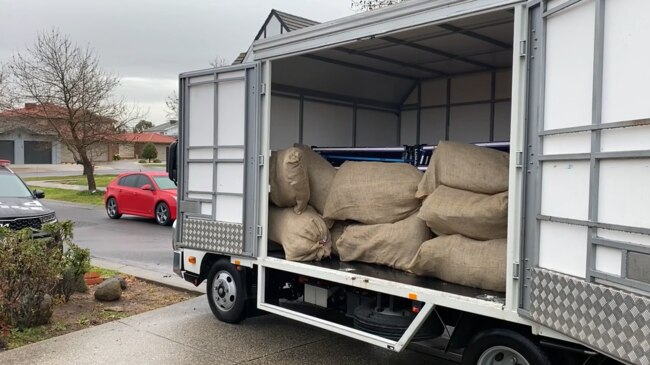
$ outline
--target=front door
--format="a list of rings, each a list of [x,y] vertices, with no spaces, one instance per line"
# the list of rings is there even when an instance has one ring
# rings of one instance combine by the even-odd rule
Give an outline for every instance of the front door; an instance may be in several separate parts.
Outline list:
[[[136,187],[133,192],[133,200],[132,202],[134,211],[139,214],[153,217],[154,215],[153,211],[154,209],[155,198],[154,191],[150,190],[143,190],[142,187],[147,184],[152,187],[154,186],[149,177],[139,174],[137,180]]]

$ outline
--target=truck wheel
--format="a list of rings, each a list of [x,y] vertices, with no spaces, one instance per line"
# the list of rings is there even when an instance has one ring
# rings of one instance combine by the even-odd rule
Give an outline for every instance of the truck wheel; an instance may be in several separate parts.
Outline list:
[[[550,361],[547,356],[536,344],[526,337],[514,331],[505,329],[491,329],[482,332],[476,335],[465,348],[462,359],[462,365],[495,365],[499,364],[536,365],[551,365]]]
[[[246,315],[246,279],[243,271],[236,270],[235,266],[225,259],[220,259],[214,263],[208,275],[207,288],[207,296],[210,307],[215,317],[221,321],[228,323],[237,323],[243,320]]]

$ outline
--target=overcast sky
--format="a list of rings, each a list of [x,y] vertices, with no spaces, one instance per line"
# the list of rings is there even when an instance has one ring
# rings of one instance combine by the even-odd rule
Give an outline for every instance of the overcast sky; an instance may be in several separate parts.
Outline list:
[[[353,14],[349,0],[92,0],[0,0],[0,63],[7,62],[15,51],[21,50],[32,43],[38,32],[56,27],[79,44],[92,46],[99,56],[102,68],[120,75],[122,82],[119,94],[136,103],[148,114],[147,119],[156,124],[166,122],[164,98],[177,88],[177,76],[181,72],[209,67],[209,62],[218,56],[231,63],[240,52],[246,50],[272,8],[322,22]]]

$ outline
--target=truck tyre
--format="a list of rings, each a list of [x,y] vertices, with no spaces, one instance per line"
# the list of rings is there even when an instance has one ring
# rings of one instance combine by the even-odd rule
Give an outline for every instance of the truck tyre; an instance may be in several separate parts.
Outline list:
[[[514,331],[505,329],[489,329],[478,334],[470,341],[464,351],[462,359],[462,365],[486,365],[507,364],[530,365],[551,365],[549,358],[535,343],[526,337]]]
[[[223,322],[230,323],[237,323],[243,320],[246,316],[246,278],[243,271],[238,271],[235,266],[227,260],[222,258],[215,262],[210,270],[207,280],[207,294],[209,305],[216,318]]]

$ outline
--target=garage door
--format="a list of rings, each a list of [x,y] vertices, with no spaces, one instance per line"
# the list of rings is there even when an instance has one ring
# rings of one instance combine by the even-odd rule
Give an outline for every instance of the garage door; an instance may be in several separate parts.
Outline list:
[[[25,160],[25,164],[52,164],[52,143],[43,141],[24,141]]]
[[[8,160],[12,162],[10,163],[15,163],[14,154],[14,141],[0,141],[0,160]]]

